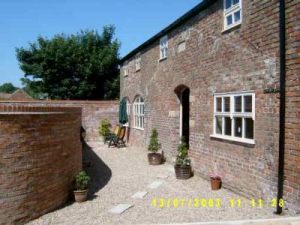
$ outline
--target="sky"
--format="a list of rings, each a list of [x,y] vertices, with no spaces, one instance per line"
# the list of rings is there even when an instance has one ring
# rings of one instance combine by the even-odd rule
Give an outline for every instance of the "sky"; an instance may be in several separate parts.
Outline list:
[[[117,0],[113,1],[95,0],[0,0],[0,85],[6,82],[10,82],[17,86],[21,86],[20,78],[23,77],[23,73],[19,68],[15,53],[16,47],[28,47],[28,42],[35,42],[39,35],[50,38],[59,33],[72,34],[87,29],[96,29],[101,33],[104,25],[114,24],[116,27],[116,37],[121,43],[120,56],[124,56],[175,20],[196,5],[202,0]]]

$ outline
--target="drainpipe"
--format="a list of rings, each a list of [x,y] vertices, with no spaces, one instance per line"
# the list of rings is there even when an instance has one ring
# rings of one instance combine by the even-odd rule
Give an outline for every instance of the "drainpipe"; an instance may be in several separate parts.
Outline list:
[[[280,207],[279,202],[280,199],[283,199],[284,172],[285,138],[285,94],[286,64],[285,66],[286,60],[286,50],[285,45],[286,41],[285,26],[285,0],[279,0],[279,13],[280,19],[279,26],[280,32],[279,30],[280,42],[280,113],[279,136],[279,150],[278,173],[278,186],[277,201],[277,205],[276,214],[282,214],[282,207]]]

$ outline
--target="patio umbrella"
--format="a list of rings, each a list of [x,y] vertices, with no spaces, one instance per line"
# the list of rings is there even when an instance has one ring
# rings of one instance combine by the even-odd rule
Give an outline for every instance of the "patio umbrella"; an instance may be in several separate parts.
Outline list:
[[[128,122],[127,110],[125,109],[127,109],[127,105],[126,100],[127,99],[123,98],[120,103],[119,112],[119,122],[122,124],[124,124]]]

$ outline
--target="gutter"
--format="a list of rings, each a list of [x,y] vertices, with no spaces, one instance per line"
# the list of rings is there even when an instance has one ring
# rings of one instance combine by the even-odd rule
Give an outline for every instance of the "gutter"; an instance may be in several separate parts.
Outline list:
[[[282,208],[279,203],[279,199],[283,199],[284,177],[284,167],[285,145],[285,118],[286,110],[285,105],[286,93],[285,88],[286,90],[286,50],[285,46],[286,42],[285,25],[285,0],[279,0],[279,20],[280,53],[280,108],[280,115],[279,122],[280,120],[279,129],[279,148],[278,171],[278,184],[277,201],[277,205],[276,214],[282,214]]]

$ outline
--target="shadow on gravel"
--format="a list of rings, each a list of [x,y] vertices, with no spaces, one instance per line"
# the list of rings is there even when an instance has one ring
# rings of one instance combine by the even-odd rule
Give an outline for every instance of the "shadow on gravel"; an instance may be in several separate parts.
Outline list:
[[[93,199],[97,197],[95,193],[104,187],[109,181],[111,179],[112,173],[111,169],[105,164],[92,149],[86,142],[83,142],[83,165],[84,169],[88,174],[91,178],[90,184],[89,187],[88,198],[89,200]]]

